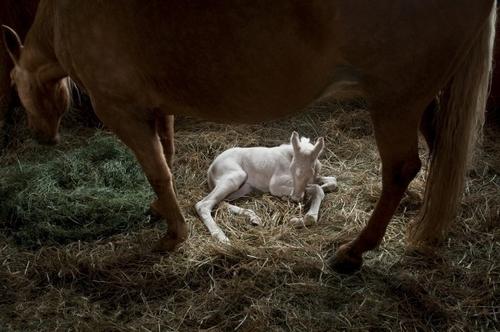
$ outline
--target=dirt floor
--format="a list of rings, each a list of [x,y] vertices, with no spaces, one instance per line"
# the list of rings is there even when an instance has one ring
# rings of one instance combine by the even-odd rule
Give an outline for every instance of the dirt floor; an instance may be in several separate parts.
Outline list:
[[[371,213],[380,191],[380,173],[379,160],[367,111],[360,105],[325,104],[316,106],[309,112],[290,119],[259,125],[224,126],[180,117],[176,125],[177,152],[174,171],[179,198],[191,232],[190,238],[177,252],[166,255],[151,254],[150,248],[165,230],[165,224],[149,216],[148,207],[153,195],[140,169],[128,150],[110,134],[100,129],[78,128],[69,119],[62,134],[63,142],[56,147],[40,147],[21,129],[17,141],[0,159],[0,330],[151,331],[229,331],[444,330],[500,330],[500,128],[487,127],[484,152],[476,168],[471,172],[459,217],[448,238],[440,247],[412,249],[405,246],[406,225],[418,212],[424,185],[425,167],[412,184],[389,228],[380,248],[367,254],[362,271],[350,276],[335,274],[324,263],[337,245],[347,240],[362,227]],[[207,193],[206,170],[217,153],[234,146],[273,146],[287,142],[293,129],[312,139],[325,135],[326,149],[321,158],[324,174],[337,176],[340,190],[326,195],[319,224],[306,229],[294,229],[288,221],[303,211],[303,207],[266,195],[240,199],[237,205],[254,209],[264,222],[262,227],[250,226],[243,218],[232,216],[223,206],[215,211],[216,219],[232,241],[232,247],[217,244],[196,216],[193,205]],[[426,151],[422,147],[421,154],[425,165]]]

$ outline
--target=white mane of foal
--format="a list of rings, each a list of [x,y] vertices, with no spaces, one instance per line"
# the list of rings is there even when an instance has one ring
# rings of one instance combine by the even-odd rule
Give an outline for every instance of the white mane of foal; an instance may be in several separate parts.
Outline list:
[[[211,191],[205,198],[196,204],[196,211],[213,236],[222,242],[229,243],[228,238],[216,223],[211,214],[214,207],[223,200],[230,201],[244,196],[254,191],[268,192],[275,196],[301,202],[305,195],[311,200],[311,207],[302,219],[293,218],[292,223],[296,226],[307,226],[317,222],[320,204],[324,197],[324,190],[336,190],[336,177],[319,177],[321,165],[318,159],[324,147],[324,140],[321,136],[313,145],[307,137],[299,138],[298,132],[293,132],[290,139],[291,143],[269,148],[265,147],[235,148],[228,149],[219,155],[211,164],[208,171],[208,184]],[[231,212],[247,216],[250,222],[255,225],[261,224],[261,220],[252,210],[240,208],[231,204],[227,204]]]

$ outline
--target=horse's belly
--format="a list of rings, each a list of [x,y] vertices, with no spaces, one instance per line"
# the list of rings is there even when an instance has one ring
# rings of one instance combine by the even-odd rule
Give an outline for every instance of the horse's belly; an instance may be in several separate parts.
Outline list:
[[[358,81],[334,81],[324,89],[320,89],[309,95],[299,99],[294,99],[289,95],[283,95],[280,99],[275,95],[271,97],[262,96],[257,96],[250,98],[235,98],[227,103],[222,103],[214,107],[210,105],[202,105],[195,107],[180,103],[175,103],[169,104],[165,109],[176,115],[187,115],[223,123],[254,123],[268,121],[283,118],[301,112],[310,105],[317,101],[332,100],[349,100],[358,97],[363,96],[364,93]]]
[[[293,2],[258,2],[242,6],[228,1],[208,6],[210,10],[201,10],[191,2],[179,1],[157,2],[146,9],[142,16],[127,7],[111,8],[113,3],[100,3],[101,9],[92,16],[92,29],[81,30],[81,24],[90,24],[78,12],[86,9],[73,7],[74,17],[61,16],[71,28],[60,29],[61,39],[66,40],[69,57],[65,67],[71,68],[93,95],[122,101],[126,104],[144,108],[158,107],[171,114],[186,114],[221,122],[259,122],[279,118],[301,110],[317,98],[330,83],[334,67],[339,55],[334,45],[334,10],[330,2],[297,5]],[[132,1],[139,9],[141,1]],[[278,18],[273,13],[279,12],[283,14]],[[159,7],[150,13],[151,7]],[[73,6],[78,4],[67,2]]]

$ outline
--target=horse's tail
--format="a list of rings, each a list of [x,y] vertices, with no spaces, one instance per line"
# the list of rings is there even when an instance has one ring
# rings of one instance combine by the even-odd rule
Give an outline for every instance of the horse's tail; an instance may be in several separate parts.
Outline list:
[[[495,1],[487,23],[483,27],[478,37],[473,44],[466,57],[443,91],[440,108],[436,115],[435,130],[436,137],[432,150],[424,200],[420,215],[416,222],[412,224],[409,230],[409,241],[414,244],[436,242],[444,238],[454,218],[464,190],[466,173],[474,158],[475,149],[482,137],[482,127],[484,123],[484,116],[491,78],[494,39],[495,33],[496,11]]]

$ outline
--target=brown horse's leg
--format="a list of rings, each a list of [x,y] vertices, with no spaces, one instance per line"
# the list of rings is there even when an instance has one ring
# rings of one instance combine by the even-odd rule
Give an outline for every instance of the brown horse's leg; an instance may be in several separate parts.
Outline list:
[[[157,117],[157,130],[163,149],[167,162],[167,163],[171,170],[173,167],[173,161],[175,153],[174,132],[174,116],[170,115],[158,114]]]
[[[435,124],[436,114],[438,110],[439,105],[437,97],[427,106],[424,112],[420,124],[420,130],[424,137],[428,147],[431,154],[432,152],[436,133]]]
[[[160,112],[156,113],[156,129],[162,145],[164,154],[168,165],[172,172],[173,166],[173,162],[175,153],[174,130],[174,115],[166,115]],[[158,207],[159,201],[157,198],[151,205],[151,211],[154,216],[162,216]],[[174,190],[177,194],[177,191],[174,184]]]
[[[388,225],[408,185],[418,172],[421,164],[418,154],[418,124],[421,113],[393,113],[384,111],[382,107],[374,107],[372,114],[376,140],[382,162],[382,192],[368,223],[354,240],[340,247],[333,258],[329,262],[334,270],[346,273],[352,272],[360,268],[362,264],[362,253],[375,248],[381,241]]]
[[[94,101],[94,105],[96,113],[105,125],[115,132],[120,139],[132,150],[142,167],[150,183],[158,198],[154,209],[162,215],[166,220],[168,225],[168,230],[166,235],[160,240],[155,249],[158,251],[169,251],[174,250],[176,246],[186,240],[188,235],[188,229],[178,204],[173,183],[172,174],[166,160],[161,142],[157,130],[157,118],[145,113],[130,113],[111,108],[105,104],[101,105]]]

